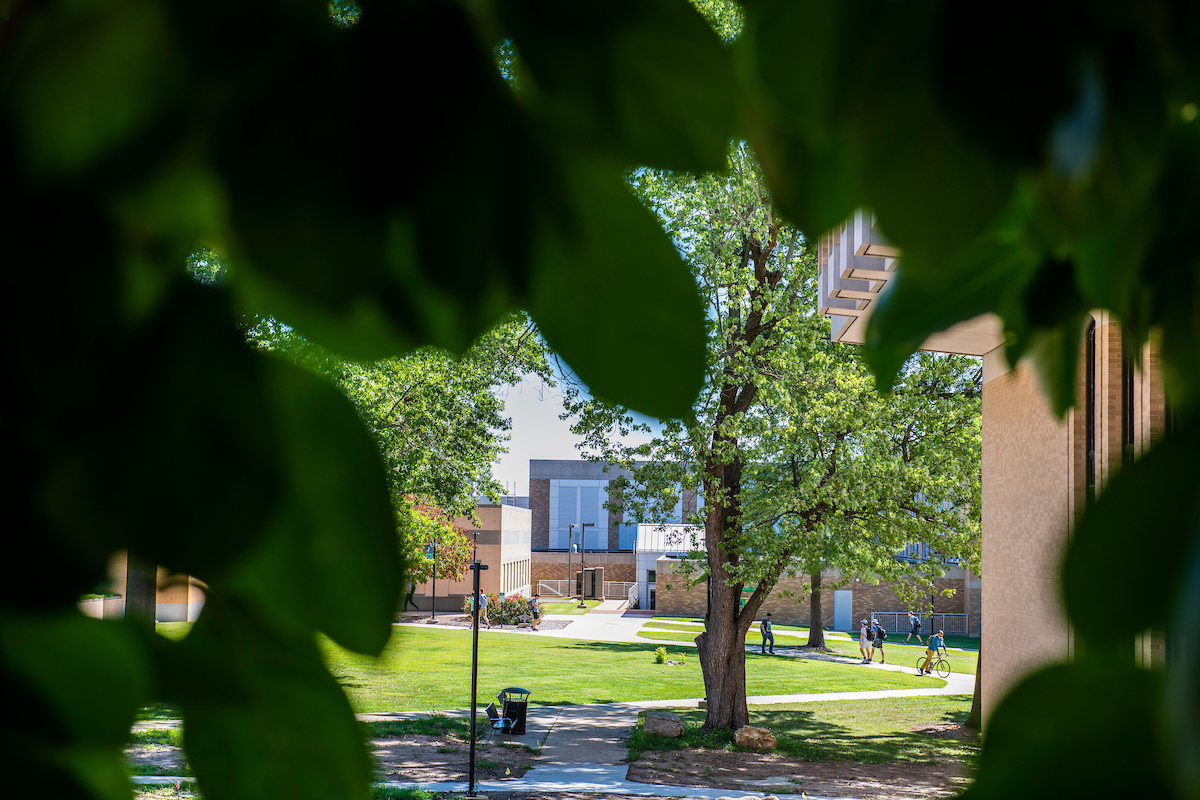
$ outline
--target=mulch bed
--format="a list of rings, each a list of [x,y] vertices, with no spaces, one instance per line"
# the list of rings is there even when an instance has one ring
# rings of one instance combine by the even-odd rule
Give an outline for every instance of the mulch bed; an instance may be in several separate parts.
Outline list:
[[[755,753],[697,748],[677,751],[645,751],[640,760],[630,763],[628,779],[636,782],[669,786],[691,786],[746,791],[804,793],[818,795],[889,800],[916,800],[920,798],[953,796],[966,788],[966,766],[958,763],[930,765],[904,763],[867,764],[848,762],[812,762],[776,753]]]
[[[422,614],[397,614],[394,622],[399,623],[428,624],[444,627],[469,628],[471,624],[471,615],[453,615],[439,614],[435,623],[431,620],[428,613]],[[543,630],[562,630],[571,624],[572,620],[554,620],[542,619],[539,628]],[[493,622],[491,630],[528,630],[528,626],[523,628],[513,625],[502,625]]]
[[[370,742],[377,770],[375,780],[390,781],[430,782],[467,780],[469,764],[469,742],[447,735],[437,736],[413,735],[373,738]],[[476,780],[498,780],[520,778],[533,765],[536,755],[523,747],[494,743],[476,743]],[[185,775],[185,754],[181,748],[167,745],[138,745],[125,748],[126,762],[140,774],[167,775]]]

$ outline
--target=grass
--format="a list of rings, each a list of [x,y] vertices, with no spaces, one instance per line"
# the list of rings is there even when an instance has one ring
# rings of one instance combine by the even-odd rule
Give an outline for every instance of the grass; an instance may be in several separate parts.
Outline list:
[[[432,715],[428,717],[408,719],[360,722],[366,738],[370,739],[377,738],[398,737],[408,735],[449,736],[468,742],[470,738],[470,727],[468,719],[453,718],[442,715]],[[485,736],[486,728],[477,726],[477,739]]]
[[[165,784],[137,784],[133,786],[133,800],[175,800],[182,798],[189,800],[200,800],[201,796],[192,777],[182,777],[179,782],[179,789],[175,783]]]
[[[182,747],[183,731],[182,727],[146,730],[131,732],[130,744],[142,746],[151,745],[173,746]]]
[[[685,642],[693,642],[700,630],[689,631],[685,633],[670,631],[647,630],[643,629],[637,632],[637,636],[651,640]],[[775,645],[781,647],[787,646],[796,647],[803,646],[808,639],[775,634],[774,639]],[[761,645],[761,636],[756,631],[752,631],[747,634],[745,644],[757,646]]]
[[[567,615],[579,615],[587,613],[594,608],[599,605],[601,601],[595,600],[584,600],[586,608],[578,608],[578,601],[572,601],[554,602],[542,601],[540,605],[542,614]]]
[[[750,724],[770,730],[778,740],[778,752],[812,761],[879,763],[900,762],[927,764],[949,761],[974,762],[979,750],[978,739],[963,741],[915,733],[914,728],[934,724],[963,721],[969,713],[972,699],[970,695],[943,695],[932,697],[890,698],[866,701],[829,701],[769,706],[753,706],[750,710]],[[643,733],[643,713],[629,741],[629,760],[636,760],[646,750],[676,750],[691,747],[736,750],[731,732],[701,733],[700,728],[706,712],[696,709],[672,709],[685,721],[685,733],[674,740]]]
[[[645,624],[642,628],[660,628],[670,630],[685,631],[694,630],[694,625],[682,624],[687,622],[703,624],[704,620],[700,618],[655,616],[652,621]],[[980,638],[955,635],[946,635],[946,647],[954,649],[978,650]],[[858,635],[857,628],[850,632],[834,631],[826,628],[825,633],[827,639],[832,637],[845,638],[857,643]],[[773,627],[775,631],[794,631],[807,634],[809,629],[803,626],[795,626],[776,624]],[[903,639],[907,634],[907,630],[900,631],[888,631],[889,643],[895,643]],[[921,638],[927,638],[925,630]],[[758,631],[756,626],[753,630]]]
[[[182,712],[179,707],[171,704],[163,703],[155,703],[141,708],[137,713],[136,721],[149,721],[174,720],[182,718]]]
[[[705,693],[698,659],[690,658],[685,666],[654,665],[654,645],[535,638],[510,634],[494,633],[480,637],[479,680],[481,704],[504,687],[516,685],[532,690],[531,702],[542,705],[704,697]],[[469,706],[471,638],[462,631],[397,628],[380,658],[376,659],[347,652],[326,639],[321,640],[328,664],[358,712],[455,709]],[[750,695],[796,692],[858,691],[945,685],[940,680],[875,670],[860,670],[853,666],[747,654],[747,687]]]
[[[915,668],[917,657],[925,654],[925,646],[914,644],[910,645],[898,644],[889,641],[885,645],[885,654],[888,662]],[[946,658],[953,672],[975,675],[978,652],[949,649]],[[672,631],[646,630],[638,630],[637,635],[642,638],[659,641],[692,642],[699,631],[685,633]],[[849,640],[826,636],[826,647],[840,655],[856,658],[861,658],[857,642]],[[775,645],[779,647],[790,646],[795,647],[804,646],[806,639],[775,634]],[[761,636],[752,630],[746,637],[746,645],[761,646]]]
[[[419,788],[405,788],[381,786],[376,784],[371,787],[371,800],[431,800],[439,795]]]

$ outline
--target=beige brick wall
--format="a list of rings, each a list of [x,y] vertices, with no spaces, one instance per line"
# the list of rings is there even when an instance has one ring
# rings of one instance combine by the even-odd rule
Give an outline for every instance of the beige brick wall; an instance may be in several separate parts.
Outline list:
[[[981,688],[985,719],[1006,691],[1025,674],[1045,664],[1067,658],[1069,651],[1069,632],[1059,598],[1058,569],[1067,541],[1074,479],[1073,452],[1080,443],[1071,440],[1074,411],[1062,423],[1052,414],[1031,365],[1023,364],[983,385],[983,500],[982,573],[986,582],[981,608],[987,655],[982,661]]]
[[[839,587],[837,576],[825,575],[822,579],[822,616],[824,628],[829,629],[833,624],[835,588],[853,591],[852,610],[852,624],[863,618],[869,618],[871,612],[893,612],[906,610],[891,585],[884,583],[875,584],[865,581],[849,581]],[[662,559],[658,562],[658,575],[656,587],[656,612],[663,615],[703,616],[706,609],[707,587],[702,583],[687,590],[685,578],[673,574],[674,559]],[[770,611],[775,623],[808,626],[811,620],[811,606],[808,591],[810,580],[806,577],[785,577],[779,580],[761,608],[759,617]],[[936,590],[953,589],[956,595],[949,598],[937,596],[934,610],[941,613],[962,613],[966,603],[963,578],[942,578],[935,581]],[[978,622],[973,626],[978,630]]]

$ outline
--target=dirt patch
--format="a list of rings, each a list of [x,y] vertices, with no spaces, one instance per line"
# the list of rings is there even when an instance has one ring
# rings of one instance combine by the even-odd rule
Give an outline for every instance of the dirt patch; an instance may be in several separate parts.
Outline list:
[[[857,763],[812,762],[776,753],[760,753],[699,749],[677,751],[645,751],[640,760],[630,763],[628,779],[636,782],[668,786],[691,786],[772,793],[795,793],[886,800],[904,800],[933,797],[947,797],[961,792],[967,784],[965,764],[922,765],[906,763],[865,764]]]
[[[377,766],[376,780],[422,782],[467,781],[469,766],[469,743],[450,736],[406,735],[404,736],[372,739],[370,743]],[[498,780],[520,778],[533,765],[535,754],[521,746],[486,743],[476,743],[476,780]]]
[[[469,764],[469,742],[450,736],[410,735],[370,739],[370,748],[376,764],[376,780],[427,782],[467,780]],[[487,743],[476,743],[476,780],[499,780],[520,778],[533,765],[535,754],[521,746]],[[180,747],[158,745],[137,745],[125,749],[126,760],[132,772],[144,775],[186,775],[185,754]]]
[[[942,724],[914,726],[914,732],[937,737],[965,741],[978,740],[978,733],[965,727],[960,723],[944,723]]]
[[[179,747],[171,745],[153,744],[140,744],[126,747],[124,751],[126,761],[132,774],[139,775],[188,775],[184,751]]]
[[[469,628],[471,623],[471,615],[451,615],[439,614],[436,622],[432,622],[428,614],[397,614],[394,623],[426,624],[444,627]],[[554,620],[542,619],[539,626],[539,630],[562,630],[571,624],[572,620]],[[502,628],[499,623],[493,623],[491,630],[529,630],[529,626],[506,625]]]

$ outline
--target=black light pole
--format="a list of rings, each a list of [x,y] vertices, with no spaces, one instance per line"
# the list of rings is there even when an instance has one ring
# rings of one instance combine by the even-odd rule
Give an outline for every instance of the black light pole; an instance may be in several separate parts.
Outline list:
[[[572,586],[574,583],[574,577],[572,573],[572,563],[571,554],[573,546],[573,532],[574,524],[569,524],[568,541],[568,591],[573,597],[574,593]]]
[[[469,568],[474,572],[473,585],[473,628],[471,682],[470,752],[468,797],[475,797],[475,764],[476,742],[476,708],[477,686],[478,640],[478,626],[480,605],[479,601],[480,585],[480,571],[488,569],[487,565],[480,563],[476,558]]]
[[[433,563],[432,582],[432,619],[436,622],[436,543],[431,543],[427,545],[427,555],[431,558]]]
[[[587,608],[584,599],[584,587],[583,583],[585,579],[585,564],[586,542],[586,527],[595,527],[596,523],[581,523],[581,566],[580,589],[580,596],[578,608]]]

